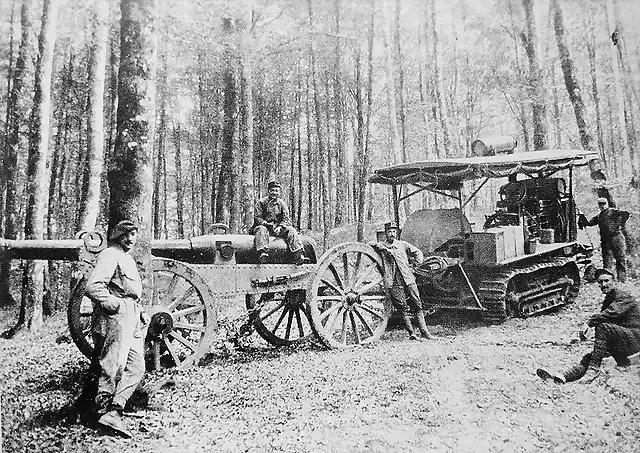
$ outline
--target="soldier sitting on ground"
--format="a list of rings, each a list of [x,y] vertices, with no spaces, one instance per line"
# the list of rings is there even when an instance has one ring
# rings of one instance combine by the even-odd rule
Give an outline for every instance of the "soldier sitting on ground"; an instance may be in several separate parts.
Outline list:
[[[385,240],[369,243],[378,253],[381,257],[384,265],[384,283],[387,291],[387,295],[396,309],[400,311],[404,325],[413,341],[419,339],[411,321],[410,308],[414,311],[420,331],[424,338],[432,338],[427,328],[421,301],[414,274],[412,269],[420,265],[423,260],[423,253],[419,248],[405,241],[397,239],[398,231],[398,225],[388,221],[385,225]]]
[[[252,227],[250,228],[249,233],[254,235],[254,245],[259,257],[260,263],[266,263],[269,258],[268,245],[269,247],[269,236],[283,238],[287,244],[289,251],[293,254],[294,262],[299,265],[305,263],[305,257],[303,253],[303,244],[296,229],[292,225],[290,219],[289,209],[285,202],[280,198],[281,184],[275,180],[268,183],[268,196],[260,199],[256,204],[254,214],[254,222]]]
[[[603,358],[611,355],[616,361],[618,366],[625,367],[636,363],[638,358],[637,354],[640,350],[640,306],[635,297],[619,287],[611,270],[603,268],[597,270],[595,276],[602,292],[605,296],[599,313],[592,315],[587,322],[587,326],[595,328],[595,335],[593,351],[585,355],[579,363],[562,372],[553,371],[546,368],[539,368],[535,373],[544,380],[552,379],[557,383],[563,384],[581,379],[585,383],[591,382],[598,376]],[[585,335],[581,332],[581,339]],[[630,359],[633,355],[633,363]]]

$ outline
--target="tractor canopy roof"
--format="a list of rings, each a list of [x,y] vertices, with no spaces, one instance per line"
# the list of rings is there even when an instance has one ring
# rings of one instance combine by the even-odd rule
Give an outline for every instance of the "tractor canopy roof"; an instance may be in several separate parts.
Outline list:
[[[464,181],[485,178],[501,178],[518,174],[523,174],[534,177],[539,175],[548,176],[558,171],[588,164],[599,157],[597,152],[593,151],[569,149],[551,149],[524,153],[501,154],[490,156],[479,156],[463,158],[447,158],[409,162],[375,170],[368,180],[371,183],[391,185],[401,185],[405,184],[426,185],[432,189],[441,190],[452,190],[460,188]]]

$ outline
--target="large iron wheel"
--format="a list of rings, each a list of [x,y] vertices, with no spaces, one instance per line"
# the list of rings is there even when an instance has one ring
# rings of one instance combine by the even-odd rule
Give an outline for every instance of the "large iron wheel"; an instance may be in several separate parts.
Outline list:
[[[249,317],[259,335],[268,342],[276,346],[287,346],[300,343],[314,333],[312,329],[306,306],[305,290],[292,290],[284,292],[264,294],[258,299],[257,295],[251,294],[246,296],[246,305],[249,312]]]
[[[385,331],[392,309],[387,299],[383,279],[383,267],[381,259],[371,246],[360,243],[344,243],[336,246],[327,251],[320,259],[314,276],[307,292],[307,299],[313,328],[320,340],[329,348],[343,348],[377,341]]]
[[[174,260],[162,258],[153,258],[154,281],[151,306],[146,308],[146,312],[151,316],[146,346],[148,357],[155,367],[185,367],[195,363],[207,353],[213,342],[217,321],[212,292],[202,277],[186,264]],[[91,301],[83,295],[87,279],[83,277],[75,286],[69,303],[68,318],[71,336],[82,353],[90,358],[93,352],[93,342],[91,338],[91,320],[93,309]]]

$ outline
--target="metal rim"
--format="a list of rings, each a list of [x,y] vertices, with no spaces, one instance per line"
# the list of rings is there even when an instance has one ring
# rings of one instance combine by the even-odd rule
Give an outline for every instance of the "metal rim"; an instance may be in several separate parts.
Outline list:
[[[307,293],[307,299],[313,328],[320,340],[329,348],[343,348],[375,342],[381,337],[385,330],[392,310],[386,296],[383,279],[383,267],[381,259],[371,246],[360,243],[346,243],[333,247],[320,258],[315,275],[311,281]]]
[[[151,306],[145,310],[155,319],[162,319],[169,315],[172,321],[170,331],[155,340],[147,339],[147,347],[153,362],[162,367],[186,367],[195,363],[209,351],[214,339],[214,333],[217,326],[217,316],[213,302],[213,295],[205,280],[189,266],[178,261],[164,258],[153,258],[152,262],[154,278]],[[84,296],[87,272],[77,283],[73,289],[68,308],[68,319],[71,336],[82,354],[91,359],[93,352],[93,341],[91,335],[91,321],[93,309],[91,301]]]
[[[246,296],[246,305],[250,313],[249,317],[259,335],[269,343],[276,346],[289,346],[301,343],[314,334],[306,305],[305,290],[292,290],[284,292],[259,295],[251,294]]]

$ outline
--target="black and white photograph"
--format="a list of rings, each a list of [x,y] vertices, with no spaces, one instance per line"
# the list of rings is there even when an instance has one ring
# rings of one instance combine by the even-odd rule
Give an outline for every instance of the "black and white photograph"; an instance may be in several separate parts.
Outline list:
[[[636,0],[0,0],[0,453],[614,453],[640,452],[640,29],[640,3]]]

